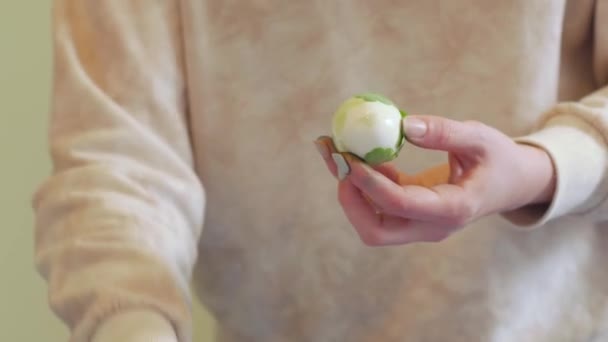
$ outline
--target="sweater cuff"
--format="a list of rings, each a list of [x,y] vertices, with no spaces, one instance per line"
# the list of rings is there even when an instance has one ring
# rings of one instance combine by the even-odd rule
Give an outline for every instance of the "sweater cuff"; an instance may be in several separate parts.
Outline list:
[[[529,229],[537,228],[553,220],[566,215],[582,214],[600,204],[606,195],[606,187],[602,183],[607,165],[607,157],[608,149],[605,141],[595,128],[585,121],[575,116],[567,115],[559,115],[550,119],[542,129],[529,135],[513,139],[518,143],[531,145],[545,150],[552,160],[556,174],[556,187],[554,196],[549,204],[538,206],[528,206],[502,214],[503,217],[518,227]]]
[[[169,321],[159,314],[152,311],[131,311],[117,314],[111,317],[101,325],[91,340],[93,342],[114,342],[118,341],[139,342],[149,341],[168,342],[177,342],[178,340],[175,332]]]

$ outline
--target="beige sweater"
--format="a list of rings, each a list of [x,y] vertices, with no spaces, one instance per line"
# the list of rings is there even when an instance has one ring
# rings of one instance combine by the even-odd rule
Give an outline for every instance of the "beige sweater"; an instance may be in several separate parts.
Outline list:
[[[49,283],[50,306],[72,331],[72,342],[88,342],[100,326],[107,337],[122,328],[147,333],[150,341],[174,330],[179,342],[192,340],[189,284],[194,278],[198,294],[219,322],[218,342],[278,341],[537,342],[608,341],[608,227],[607,176],[608,84],[608,0],[416,1],[127,0],[55,0],[53,33],[55,54],[50,141],[54,170],[35,195],[37,267]],[[460,120],[479,120],[549,151],[556,166],[558,186],[549,208],[523,208],[514,213],[481,219],[443,242],[383,248],[365,247],[345,218],[336,200],[336,185],[313,146],[313,138],[328,133],[332,111],[346,97],[362,91],[382,92],[410,112],[438,115]],[[397,163],[404,171],[415,172],[445,159],[444,155],[407,146]]]

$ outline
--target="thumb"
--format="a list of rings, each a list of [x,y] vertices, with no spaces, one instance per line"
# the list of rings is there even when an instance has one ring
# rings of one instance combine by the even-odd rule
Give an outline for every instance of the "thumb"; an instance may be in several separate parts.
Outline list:
[[[477,152],[485,148],[485,139],[480,139],[487,133],[484,125],[467,122],[461,122],[437,116],[415,115],[408,115],[403,121],[403,128],[406,139],[411,143],[419,147],[450,152],[464,153]]]

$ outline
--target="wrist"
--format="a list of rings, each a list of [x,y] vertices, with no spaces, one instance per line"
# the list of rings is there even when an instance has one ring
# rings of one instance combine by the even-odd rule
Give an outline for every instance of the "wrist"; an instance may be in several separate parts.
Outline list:
[[[556,186],[556,175],[553,161],[548,153],[541,148],[519,142],[518,146],[522,152],[521,164],[522,176],[523,181],[521,183],[525,190],[527,195],[522,206],[535,205],[545,205],[550,203],[554,197]]]
[[[112,341],[139,342],[149,341],[170,342],[178,342],[177,337],[175,332],[169,321],[159,314],[153,311],[135,310],[116,314],[102,323],[92,339],[92,342],[108,342]]]

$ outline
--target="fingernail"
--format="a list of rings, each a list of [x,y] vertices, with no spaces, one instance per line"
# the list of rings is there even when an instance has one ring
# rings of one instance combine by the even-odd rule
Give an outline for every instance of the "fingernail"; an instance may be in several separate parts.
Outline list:
[[[404,120],[403,126],[406,137],[411,138],[422,138],[426,134],[427,130],[427,124],[423,121],[419,119],[406,117]]]
[[[338,175],[338,179],[343,180],[350,172],[350,168],[347,161],[345,159],[341,154],[337,153],[332,153],[332,157],[337,167]]]
[[[314,143],[318,151],[324,159],[328,159],[329,157],[329,152],[325,144],[320,141],[315,141]]]

